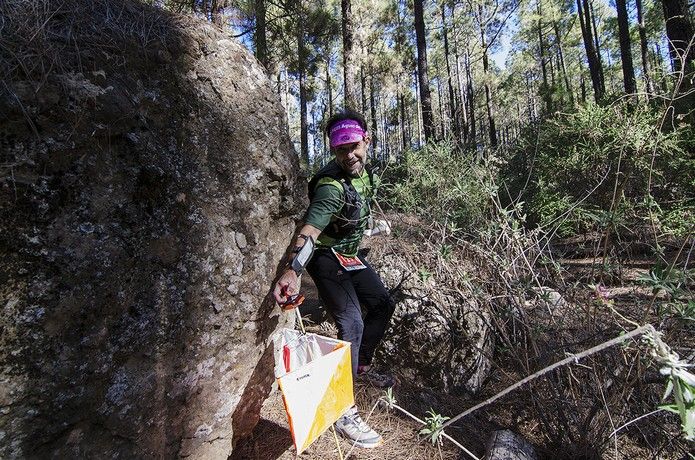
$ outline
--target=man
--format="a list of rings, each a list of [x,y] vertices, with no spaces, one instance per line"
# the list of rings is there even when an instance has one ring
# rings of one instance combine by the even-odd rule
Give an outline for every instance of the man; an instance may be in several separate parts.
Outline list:
[[[299,292],[299,276],[305,266],[314,281],[325,307],[335,320],[339,338],[351,343],[351,355],[354,379],[384,388],[393,386],[393,377],[375,372],[371,365],[374,350],[382,339],[394,309],[390,296],[376,272],[357,251],[370,216],[370,203],[376,187],[375,179],[366,167],[366,158],[371,139],[363,115],[350,110],[343,110],[329,119],[325,129],[330,141],[330,148],[335,157],[311,179],[309,186],[310,204],[288,259],[287,267],[275,285],[274,296],[281,305]],[[336,427],[342,435],[361,447],[376,447],[382,442],[381,437],[364,422],[354,406],[336,422]],[[315,252],[308,262],[301,261],[305,245],[315,243]],[[366,317],[362,318],[361,305],[366,309]]]

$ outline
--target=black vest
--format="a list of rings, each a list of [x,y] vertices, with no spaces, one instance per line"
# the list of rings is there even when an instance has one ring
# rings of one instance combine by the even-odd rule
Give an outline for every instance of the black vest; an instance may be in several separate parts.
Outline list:
[[[370,199],[368,196],[365,204],[361,197],[352,184],[351,179],[335,161],[331,160],[313,176],[308,185],[308,194],[309,200],[313,200],[318,182],[323,178],[329,177],[341,183],[344,193],[344,205],[338,214],[336,219],[329,224],[322,232],[333,239],[341,239],[349,234],[357,228],[360,222],[360,217],[362,206],[366,204],[368,207]],[[366,167],[370,183],[370,187],[373,188],[373,173],[372,168]]]

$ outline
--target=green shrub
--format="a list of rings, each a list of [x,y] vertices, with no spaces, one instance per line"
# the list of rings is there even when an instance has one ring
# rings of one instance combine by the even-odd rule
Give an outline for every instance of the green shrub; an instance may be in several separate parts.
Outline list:
[[[452,228],[468,231],[484,221],[490,207],[490,195],[496,192],[491,185],[489,169],[470,158],[460,153],[449,143],[443,142],[438,144],[430,144],[421,150],[407,152],[399,163],[388,167],[383,177],[385,192],[385,199],[389,207],[403,212],[415,214],[430,221],[448,225]]]
[[[662,114],[644,106],[637,107],[618,104],[605,107],[589,104],[572,113],[561,114],[527,130],[511,153],[509,160],[500,172],[500,177],[509,192],[503,199],[504,205],[516,200],[523,201],[529,224],[558,227],[558,234],[565,236],[608,225],[630,227],[637,223],[644,223],[645,215],[663,225],[660,231],[681,233],[694,224],[692,209],[695,204],[695,156],[691,153],[695,148],[695,133],[691,125],[661,127]]]

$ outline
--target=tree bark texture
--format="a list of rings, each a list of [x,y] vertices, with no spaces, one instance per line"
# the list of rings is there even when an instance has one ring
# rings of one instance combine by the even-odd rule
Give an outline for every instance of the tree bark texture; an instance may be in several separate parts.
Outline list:
[[[351,0],[341,0],[342,16],[343,59],[344,75],[344,84],[345,106],[356,110],[358,101],[356,86],[356,61],[353,48],[354,26],[351,8]]]
[[[465,63],[467,84],[466,89],[468,103],[469,117],[468,115],[470,130],[470,140],[474,145],[477,141],[477,134],[475,108],[473,80],[470,65],[470,55],[468,49],[466,49]]]
[[[635,79],[633,62],[632,57],[628,14],[626,0],[615,0],[617,14],[619,33],[619,38],[624,88],[626,94],[633,94],[637,91]]]
[[[600,64],[594,42],[591,24],[591,20],[589,16],[588,6],[586,0],[577,0],[577,7],[581,30],[589,67],[590,77],[591,77],[595,100],[598,102],[602,99],[605,91],[602,79],[601,80]]]
[[[431,102],[431,97],[429,83],[426,41],[426,33],[424,19],[423,4],[423,0],[414,0],[414,20],[416,32],[417,62],[417,69],[419,88],[420,102],[422,110],[422,123],[426,143],[434,139],[435,132]]]
[[[570,83],[567,71],[565,62],[561,36],[559,26],[557,21],[553,20],[553,26],[556,38],[557,48],[558,46],[558,53],[560,64],[567,93],[569,94],[570,102],[574,102],[574,97]]]
[[[256,26],[254,32],[255,56],[257,59],[266,70],[266,71],[270,70],[270,61],[268,51],[267,42],[266,19],[266,11],[265,0],[255,0],[254,3]]]
[[[693,83],[691,82],[693,70],[693,61],[695,57],[695,43],[693,43],[693,25],[688,6],[687,0],[662,0],[667,35],[669,42],[669,50],[674,72],[684,75],[683,81],[681,85],[681,93],[693,87]]]
[[[449,59],[450,54],[449,50],[448,29],[446,18],[446,9],[445,4],[442,4],[441,11],[443,31],[444,49],[444,54],[446,65],[449,100],[449,107],[450,111],[449,115],[452,123],[453,133],[453,137],[459,142],[460,134],[459,122],[457,114],[458,111],[452,81],[452,74]]]
[[[642,60],[642,65],[643,77],[648,99],[654,92],[654,86],[650,74],[650,67],[648,51],[648,46],[645,23],[643,13],[642,0],[636,0],[637,18],[639,30],[641,56]]]
[[[552,104],[551,89],[548,83],[548,77],[546,65],[547,61],[546,56],[546,48],[543,34],[542,11],[542,4],[541,0],[537,0],[536,4],[538,17],[537,26],[537,31],[539,43],[539,56],[543,79],[543,84],[541,90],[542,96],[546,106],[546,110],[548,113],[552,112]]]
[[[374,78],[373,74],[370,78],[370,102],[371,124],[371,130],[372,148],[374,153],[376,153],[378,132],[377,127],[378,126],[377,121],[376,94],[376,90]],[[384,136],[384,141],[386,141]],[[385,143],[383,141],[382,145]]]
[[[590,20],[593,27],[593,34],[595,45],[596,52],[598,63],[598,67],[600,78],[605,93],[605,80],[604,69],[602,61],[601,49],[598,29],[592,0],[585,0],[585,12]],[[608,55],[610,60],[610,53],[609,55]]]
[[[297,19],[296,30],[297,47],[298,69],[300,117],[300,157],[303,164],[308,167],[309,163],[308,134],[307,107],[306,70],[307,52],[304,33],[304,16],[302,0],[295,0],[295,14]]]
[[[479,6],[481,44],[483,51],[482,58],[484,75],[486,76],[484,85],[486,106],[488,121],[488,126],[490,143],[493,148],[497,147],[498,143],[492,98],[492,93],[490,85],[487,78],[489,71],[489,62],[487,44],[487,40],[484,23],[483,22],[482,6]]]

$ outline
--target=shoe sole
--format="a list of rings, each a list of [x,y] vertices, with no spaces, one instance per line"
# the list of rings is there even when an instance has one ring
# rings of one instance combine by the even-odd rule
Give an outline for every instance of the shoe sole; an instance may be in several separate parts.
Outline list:
[[[355,446],[358,447],[367,449],[374,448],[378,447],[383,444],[383,438],[381,438],[377,443],[373,443],[365,444],[360,441],[356,441],[348,439],[346,439],[350,444]]]

